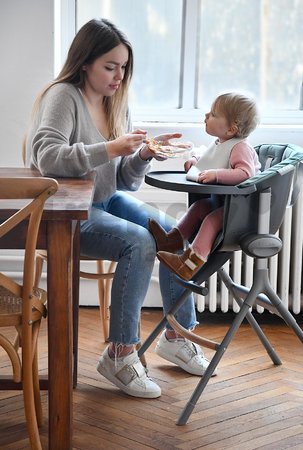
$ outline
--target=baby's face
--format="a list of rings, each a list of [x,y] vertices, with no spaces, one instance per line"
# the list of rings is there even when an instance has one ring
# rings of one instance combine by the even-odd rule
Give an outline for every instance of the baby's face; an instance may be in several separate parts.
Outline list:
[[[205,129],[206,131],[209,135],[218,137],[220,140],[224,140],[229,139],[228,133],[230,128],[226,118],[219,112],[212,108],[211,111],[205,114]]]

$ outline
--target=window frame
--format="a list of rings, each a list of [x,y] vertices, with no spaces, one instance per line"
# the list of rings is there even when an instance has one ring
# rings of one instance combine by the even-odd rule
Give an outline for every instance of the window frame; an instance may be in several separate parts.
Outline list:
[[[180,97],[182,97],[182,107],[177,109],[156,110],[154,109],[138,108],[132,111],[132,117],[134,121],[147,122],[192,123],[200,123],[204,116],[204,110],[193,107],[197,98],[198,66],[197,57],[198,47],[197,42],[199,30],[197,22],[199,17],[200,0],[183,0],[183,21],[181,55],[181,60],[182,64],[180,76]],[[54,72],[55,77],[58,73],[66,57],[69,46],[76,32],[76,16],[77,0],[54,0],[54,59],[55,63]],[[261,121],[262,125],[303,125],[303,110],[299,109],[295,111],[278,111],[273,114],[266,111],[261,111]],[[302,79],[301,96],[303,99],[303,81]],[[298,97],[298,109],[300,99]]]

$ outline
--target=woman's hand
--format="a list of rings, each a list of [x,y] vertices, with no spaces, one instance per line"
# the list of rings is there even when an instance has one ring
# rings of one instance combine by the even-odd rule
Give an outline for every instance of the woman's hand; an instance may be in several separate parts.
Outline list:
[[[110,159],[120,156],[127,156],[132,154],[142,146],[143,142],[146,137],[146,132],[142,130],[135,130],[134,132],[121,136],[107,143],[107,152]]]
[[[161,142],[162,145],[170,145],[170,140],[173,139],[181,138],[182,136],[182,134],[180,133],[165,133],[167,134],[162,134],[154,137],[153,139],[157,141]]]
[[[163,161],[167,159],[167,157],[162,154],[157,154],[153,152],[149,149],[148,145],[144,145],[140,151],[140,153],[139,153],[142,160],[147,161],[148,161],[152,158],[157,159],[155,160]]]
[[[145,145],[140,151],[140,157],[144,160],[148,160],[151,158],[153,158],[159,161],[163,161],[167,159],[167,156],[161,152],[158,154],[152,151],[148,148],[148,145]],[[166,133],[153,137],[153,140],[158,142],[162,144],[164,146],[168,145],[172,145],[170,142],[171,139],[177,139],[182,137],[182,133]],[[176,144],[175,143],[176,147],[178,146],[177,142]]]

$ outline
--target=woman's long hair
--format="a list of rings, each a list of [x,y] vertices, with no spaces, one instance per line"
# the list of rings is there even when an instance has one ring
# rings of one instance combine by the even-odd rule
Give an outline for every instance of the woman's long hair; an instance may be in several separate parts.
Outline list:
[[[113,24],[109,21],[105,19],[93,19],[83,25],[76,35],[71,45],[64,65],[57,78],[46,87],[38,97],[35,104],[34,111],[38,108],[42,98],[45,94],[53,85],[64,82],[69,83],[80,89],[83,88],[85,81],[85,73],[82,66],[91,64],[99,57],[108,52],[120,44],[124,44],[128,50],[128,61],[125,68],[124,77],[117,92],[112,96],[104,97],[104,104],[107,117],[110,134],[110,139],[114,139],[125,132],[125,128],[128,104],[128,88],[132,77],[133,69],[133,53],[131,45],[124,34]]]

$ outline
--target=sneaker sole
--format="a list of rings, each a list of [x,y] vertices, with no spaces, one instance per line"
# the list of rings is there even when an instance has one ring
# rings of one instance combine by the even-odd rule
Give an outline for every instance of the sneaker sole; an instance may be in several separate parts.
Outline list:
[[[157,398],[161,396],[161,390],[160,387],[158,392],[149,392],[135,391],[132,389],[130,389],[121,382],[114,376],[110,373],[109,374],[105,368],[98,362],[97,366],[96,368],[99,373],[121,390],[125,393],[129,395],[134,397],[145,398]]]
[[[155,353],[159,356],[168,361],[178,366],[188,373],[198,376],[203,376],[206,370],[206,368],[203,373],[203,374],[195,372],[194,370],[190,371],[191,368],[188,367],[186,363],[173,355],[167,355],[167,353],[161,351],[161,348],[157,347],[155,349]],[[217,369],[215,369],[211,376],[212,377],[217,375]]]

